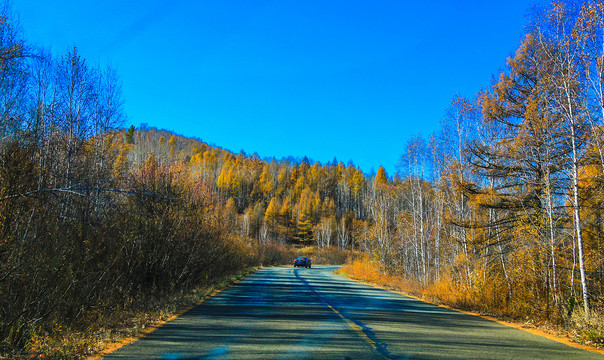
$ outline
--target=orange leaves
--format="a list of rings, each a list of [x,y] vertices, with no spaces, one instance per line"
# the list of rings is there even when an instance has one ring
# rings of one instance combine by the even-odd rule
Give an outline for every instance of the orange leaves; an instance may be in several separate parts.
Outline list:
[[[289,198],[285,198],[281,207],[279,210],[279,216],[280,216],[285,219],[290,219],[292,216],[292,208]]]
[[[377,190],[384,190],[388,183],[387,175],[383,166],[380,166],[375,177],[374,182],[374,189]]]
[[[155,156],[152,152],[148,157],[140,171],[142,181],[146,184],[150,185],[156,182],[156,180],[159,174],[158,173],[159,166]]]
[[[273,227],[276,225],[279,214],[279,211],[281,207],[281,205],[278,200],[279,199],[273,198],[270,201],[265,213],[265,222],[270,225],[269,226]]]
[[[268,198],[276,191],[275,183],[272,178],[268,164],[264,164],[262,168],[262,172],[259,178],[257,183],[264,197]]]
[[[128,153],[130,146],[126,145],[122,146],[115,160],[114,165],[114,176],[117,178],[123,177],[127,174],[128,170]]]

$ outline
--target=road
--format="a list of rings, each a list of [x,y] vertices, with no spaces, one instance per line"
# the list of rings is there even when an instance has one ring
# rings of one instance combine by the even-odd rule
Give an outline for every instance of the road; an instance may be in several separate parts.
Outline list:
[[[279,267],[263,269],[251,275],[141,339],[130,344],[105,357],[107,359],[359,359],[604,359],[603,355],[578,349],[491,321],[422,302],[408,297],[343,278],[333,273],[334,267],[297,268]]]

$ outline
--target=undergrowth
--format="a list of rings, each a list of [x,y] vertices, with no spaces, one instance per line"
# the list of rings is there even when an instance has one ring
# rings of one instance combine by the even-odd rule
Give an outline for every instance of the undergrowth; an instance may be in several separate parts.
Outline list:
[[[474,294],[465,289],[458,288],[446,276],[436,283],[426,286],[380,270],[378,264],[365,257],[349,262],[336,272],[342,276],[375,284],[413,296],[427,301],[452,307],[457,309],[474,311],[484,315],[494,316],[502,320],[518,323],[527,328],[536,328],[556,336],[565,338],[576,343],[602,349],[604,348],[604,314],[595,308],[592,312],[588,321],[582,309],[575,309],[567,319],[563,322],[554,323],[535,316],[525,314],[515,317],[510,315],[509,309],[498,308],[491,303],[485,302],[479,291]]]
[[[341,265],[345,263],[348,259],[350,255],[350,251],[337,247],[326,247],[322,249],[318,248],[314,246],[306,246],[295,250],[296,256],[306,256],[310,258],[313,265]],[[293,258],[287,261],[287,265],[290,265]]]
[[[224,288],[241,278],[255,271],[258,268],[252,268],[238,274],[224,277],[209,284],[205,287],[196,289],[185,293],[178,293],[164,299],[150,300],[148,304],[126,309],[115,309],[115,311],[100,311],[96,313],[91,312],[87,317],[91,320],[86,330],[81,330],[82,326],[76,329],[59,325],[53,326],[53,332],[35,331],[24,352],[7,352],[0,354],[0,359],[83,359],[100,352],[110,344],[119,342],[127,338],[136,337],[146,332],[151,327],[165,321],[181,311],[200,302],[217,290]]]

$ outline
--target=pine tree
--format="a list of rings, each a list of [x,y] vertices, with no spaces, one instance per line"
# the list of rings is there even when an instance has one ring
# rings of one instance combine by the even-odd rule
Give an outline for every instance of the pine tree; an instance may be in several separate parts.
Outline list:
[[[126,133],[126,142],[129,144],[134,144],[134,138],[135,128],[132,124]]]

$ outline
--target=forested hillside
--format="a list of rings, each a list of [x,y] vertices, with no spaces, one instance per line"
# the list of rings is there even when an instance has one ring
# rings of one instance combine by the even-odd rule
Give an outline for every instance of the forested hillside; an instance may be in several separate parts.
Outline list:
[[[604,3],[597,1],[570,8],[558,3],[533,15],[522,43],[495,81],[471,100],[456,95],[444,119],[441,133],[408,140],[396,174],[386,174],[383,167],[370,177],[352,164],[311,162],[307,159],[263,159],[255,155],[237,154],[205,142],[146,126],[124,128],[126,121],[119,77],[113,69],[91,66],[74,48],[58,56],[28,45],[7,9],[0,21],[0,331],[2,349],[24,348],[35,334],[62,326],[92,323],[104,313],[203,285],[208,280],[255,266],[289,262],[287,248],[307,246],[346,249],[378,272],[396,275],[453,305],[514,317],[569,323],[576,313],[587,319],[601,318],[604,292],[604,147],[602,143],[604,124]],[[594,341],[602,341],[601,329],[593,333]]]
[[[214,206],[210,211],[222,214],[225,218],[232,236],[242,239],[251,244],[315,245],[321,248],[335,246],[348,249],[363,243],[364,230],[368,225],[369,216],[365,201],[370,192],[369,181],[360,169],[351,164],[347,165],[335,162],[324,165],[318,162],[311,164],[308,159],[261,159],[256,155],[237,154],[203,142],[145,126],[141,130],[132,126],[128,131],[116,133],[116,174],[129,174],[132,169],[151,164],[169,174],[173,182],[184,177],[196,192],[200,192]]]

